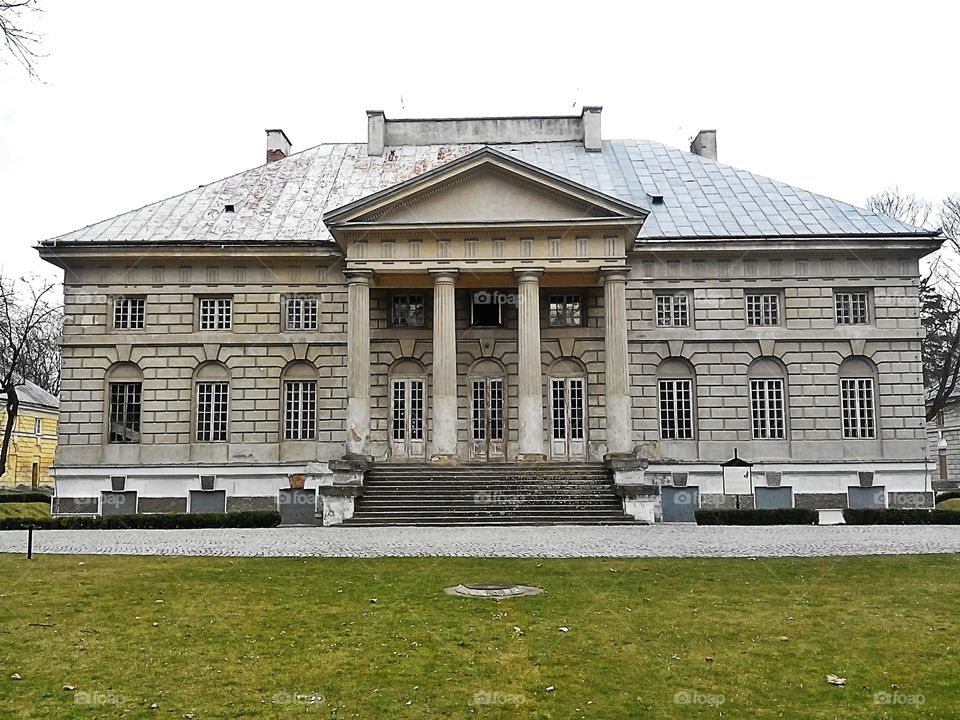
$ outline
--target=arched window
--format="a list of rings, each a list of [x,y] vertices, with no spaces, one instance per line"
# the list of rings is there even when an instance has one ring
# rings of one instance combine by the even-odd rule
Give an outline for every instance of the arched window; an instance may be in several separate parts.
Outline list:
[[[875,439],[877,434],[876,389],[877,369],[871,360],[861,356],[852,356],[845,359],[840,365],[839,372],[842,430],[843,439]]]
[[[660,436],[664,440],[694,440],[694,424],[695,372],[688,360],[676,357],[663,359],[658,368],[658,389]]]
[[[317,371],[313,365],[303,360],[288,364],[282,372],[283,410],[283,422],[282,439],[287,440],[316,440],[317,400]]]
[[[139,444],[141,437],[142,392],[143,378],[142,372],[136,364],[122,361],[111,366],[106,373],[108,406],[107,442],[114,444]]]
[[[199,366],[194,375],[196,410],[195,438],[197,442],[226,442],[228,438],[229,394],[230,377],[229,370],[219,362],[207,362]]]
[[[786,402],[787,395],[786,380],[787,372],[780,361],[773,357],[760,357],[755,359],[748,369],[752,427],[752,437],[756,440],[781,440],[786,438],[787,413]]]

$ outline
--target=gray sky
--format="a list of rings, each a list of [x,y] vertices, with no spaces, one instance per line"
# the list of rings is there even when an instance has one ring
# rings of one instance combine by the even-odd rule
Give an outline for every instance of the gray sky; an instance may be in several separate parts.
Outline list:
[[[204,0],[153,2],[44,0],[45,13],[30,20],[45,36],[38,84],[14,64],[0,65],[0,239],[5,272],[49,271],[30,247],[36,242],[263,163],[266,127],[283,127],[298,151],[322,142],[364,140],[366,109],[383,109],[392,117],[578,113],[582,104],[603,104],[603,137],[649,138],[684,149],[699,128],[717,128],[720,161],[859,205],[871,193],[895,185],[933,200],[960,191],[960,143],[955,142],[957,58],[953,35],[960,24],[960,5],[943,2],[807,2],[791,4],[772,2],[561,2],[407,3]]]

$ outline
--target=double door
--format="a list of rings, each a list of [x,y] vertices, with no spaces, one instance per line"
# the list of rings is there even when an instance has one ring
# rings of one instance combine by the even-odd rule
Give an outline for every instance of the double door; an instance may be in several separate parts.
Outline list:
[[[425,390],[425,380],[420,378],[394,378],[391,382],[391,456],[398,459],[425,459],[425,430],[424,426]]]
[[[504,437],[504,381],[502,377],[471,378],[470,385],[470,405],[471,459],[481,461],[503,461],[505,448]]]
[[[586,414],[585,401],[585,379],[580,377],[550,378],[551,442],[551,457],[557,460],[585,458],[586,443],[585,438],[585,418]]]

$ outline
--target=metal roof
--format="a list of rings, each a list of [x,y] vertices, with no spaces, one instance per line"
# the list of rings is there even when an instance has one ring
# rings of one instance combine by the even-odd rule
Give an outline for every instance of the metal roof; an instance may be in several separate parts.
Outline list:
[[[686,238],[717,239],[740,237],[873,236],[907,234],[928,236],[936,234],[845,203],[647,140],[604,140],[601,152],[587,152],[579,141],[492,145],[494,149],[579,184],[651,211],[638,237],[662,240]],[[76,243],[272,243],[332,241],[322,217],[327,212],[421,174],[486,146],[477,144],[386,147],[382,156],[368,156],[365,143],[323,144],[46,241],[42,245]],[[662,203],[650,201],[655,194],[663,197]]]
[[[16,386],[16,394],[21,405],[28,405],[55,410],[59,410],[59,402],[58,398],[30,381],[24,380],[23,383]],[[0,389],[0,401],[6,402],[6,392]]]

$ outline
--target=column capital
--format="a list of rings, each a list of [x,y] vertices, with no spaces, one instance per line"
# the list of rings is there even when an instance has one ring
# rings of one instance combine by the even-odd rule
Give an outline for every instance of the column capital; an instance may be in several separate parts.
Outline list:
[[[434,285],[447,284],[454,284],[459,273],[459,270],[455,268],[433,268],[428,270],[428,274],[433,278]]]
[[[610,266],[600,268],[599,272],[604,282],[625,282],[629,276],[630,272],[630,268],[625,266]]]
[[[539,283],[539,279],[544,273],[544,269],[539,267],[526,267],[522,268],[514,268],[514,274],[519,283],[527,282],[534,283]]]
[[[363,284],[367,285],[371,284],[374,275],[374,271],[370,269],[361,268],[357,269],[345,269],[343,272],[348,284]]]

